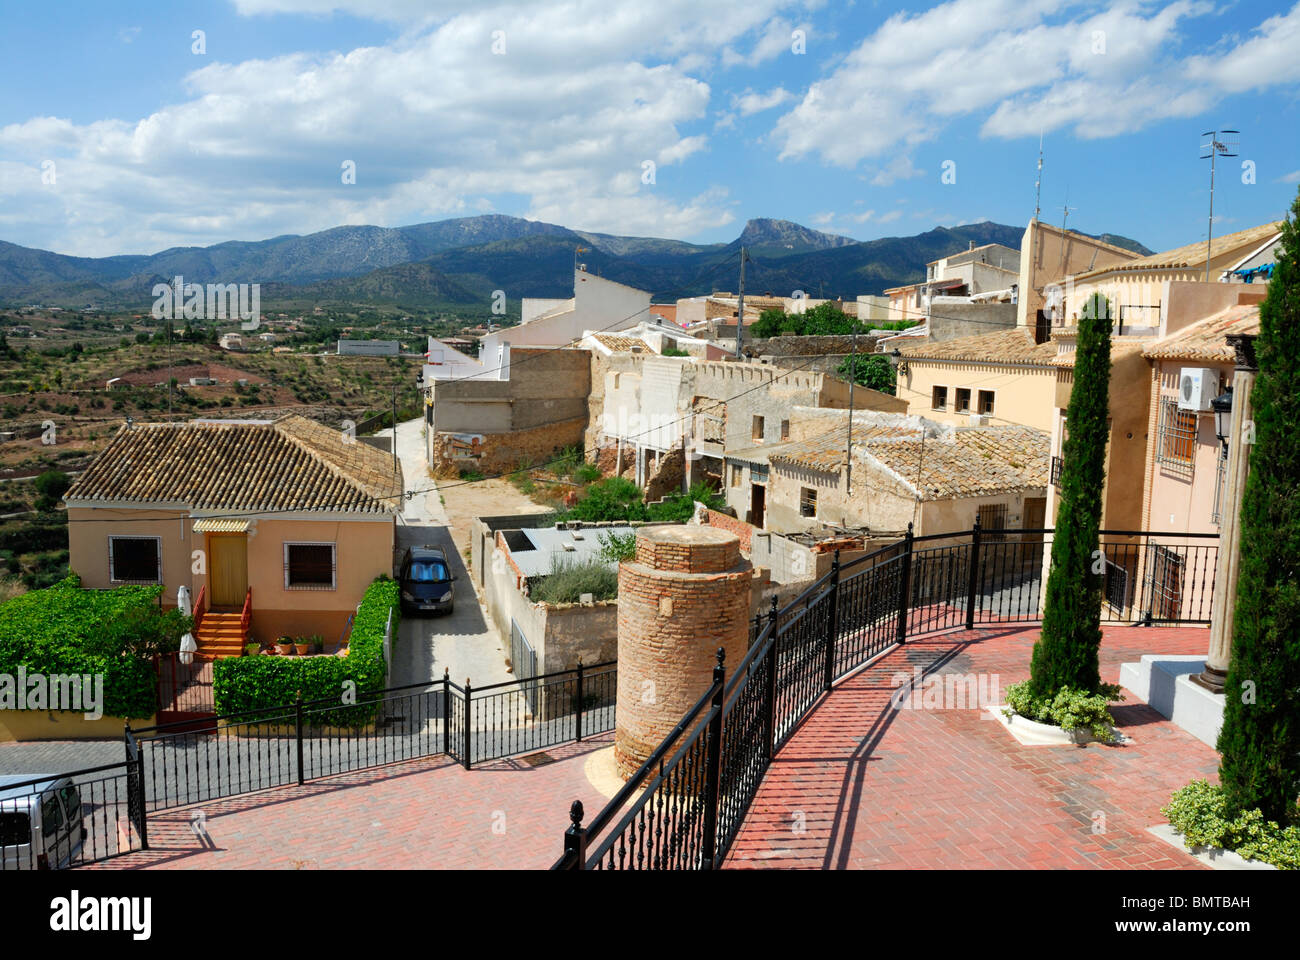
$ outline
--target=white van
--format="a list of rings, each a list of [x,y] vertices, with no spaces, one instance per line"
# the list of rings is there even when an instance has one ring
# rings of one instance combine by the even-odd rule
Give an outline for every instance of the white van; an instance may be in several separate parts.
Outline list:
[[[68,777],[52,776],[45,780],[39,775],[0,775],[0,871],[43,869],[61,869],[71,865],[81,852],[88,835],[83,820],[81,795],[76,784]]]

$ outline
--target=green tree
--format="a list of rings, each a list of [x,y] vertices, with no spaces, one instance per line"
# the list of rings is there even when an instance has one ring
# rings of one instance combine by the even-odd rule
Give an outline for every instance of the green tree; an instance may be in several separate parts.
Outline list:
[[[1065,687],[1092,693],[1104,692],[1099,676],[1100,614],[1102,600],[1099,537],[1107,442],[1111,320],[1108,300],[1096,293],[1084,305],[1078,324],[1074,376],[1067,416],[1067,430],[1060,481],[1061,496],[1051,550],[1051,564],[1046,587],[1041,634],[1033,649],[1029,691],[1035,698],[1049,698]]]
[[[759,318],[750,328],[751,335],[755,338],[767,338],[777,336],[787,330],[797,332],[800,326],[798,315],[788,315],[782,308],[773,307],[763,310],[760,314]]]
[[[52,469],[44,472],[35,479],[34,484],[38,494],[57,500],[70,488],[71,480],[66,472],[56,469]]]
[[[1230,664],[1226,680],[1224,721],[1217,744],[1221,757],[1220,776],[1231,814],[1259,808],[1266,819],[1285,824],[1297,815],[1297,792],[1300,787],[1300,715],[1295,704],[1300,693],[1300,556],[1300,448],[1295,439],[1300,428],[1300,226],[1300,194],[1283,229],[1267,297],[1260,307],[1260,330],[1256,343],[1258,373],[1252,396],[1255,435],[1240,516],[1240,558]]]
[[[893,395],[896,390],[897,375],[894,367],[887,357],[879,354],[850,354],[840,363],[837,369],[838,376],[862,386]]]

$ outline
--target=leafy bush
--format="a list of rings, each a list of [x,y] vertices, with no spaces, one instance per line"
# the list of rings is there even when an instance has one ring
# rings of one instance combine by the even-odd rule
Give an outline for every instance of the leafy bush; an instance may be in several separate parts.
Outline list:
[[[1211,784],[1204,780],[1195,780],[1174,793],[1169,804],[1161,810],[1189,847],[1207,846],[1234,851],[1244,858],[1260,860],[1283,869],[1300,869],[1300,813],[1293,811],[1291,823],[1284,825],[1264,819],[1262,810],[1255,808],[1232,816],[1229,811],[1229,802],[1222,786]]]
[[[634,531],[625,534],[621,534],[610,531],[601,533],[599,537],[601,544],[599,555],[602,560],[608,563],[617,563],[634,559],[636,551],[636,535]]]
[[[595,559],[579,562],[567,562],[558,558],[553,561],[551,573],[534,581],[530,587],[529,595],[532,601],[554,604],[578,602],[583,594],[591,593],[596,601],[614,599],[618,593],[618,572],[603,560]]]
[[[601,471],[595,464],[589,463],[583,463],[574,471],[574,479],[581,483],[589,484],[598,480],[601,478]]]
[[[666,497],[663,501],[648,505],[648,518],[653,521],[662,522],[685,522],[691,519],[694,513],[694,502],[701,502],[711,509],[719,510],[725,506],[725,499],[702,481],[693,485],[688,493]]]
[[[643,500],[641,490],[631,481],[621,477],[611,477],[592,484],[588,488],[585,495],[560,519],[572,519],[590,522],[611,521],[625,522],[649,519],[649,513]]]
[[[865,387],[889,394],[895,394],[897,377],[896,370],[888,358],[879,354],[850,354],[837,366],[837,375],[843,379]]]
[[[667,357],[689,357],[690,353],[686,350],[671,346],[663,349],[660,355]]]
[[[819,335],[843,335],[855,332],[865,333],[869,328],[828,301],[801,313],[788,314],[777,308],[765,309],[751,328],[751,335],[757,339],[783,335],[812,336]]]
[[[479,470],[473,469],[468,470],[462,469],[459,473],[459,478],[464,481],[475,482],[481,481],[485,479],[485,474]]]
[[[1124,700],[1120,686],[1115,684],[1102,684],[1099,692],[1095,693],[1068,687],[1059,689],[1054,695],[1038,696],[1031,691],[1031,681],[1024,681],[1007,688],[1007,702],[1012,711],[1028,719],[1057,726],[1068,732],[1084,727],[1101,742],[1112,742],[1114,738],[1112,731],[1114,720],[1108,709],[1108,703]]]
[[[174,610],[163,611],[159,606],[162,586],[124,586],[109,590],[82,590],[79,578],[72,574],[49,588],[30,591],[0,604],[0,673],[15,675],[21,665],[28,673],[57,674],[103,674],[105,715],[135,718],[152,717],[156,708],[156,676],[153,654],[178,649],[181,636],[192,629],[192,619]]]
[[[378,709],[377,703],[366,703],[366,693],[384,688],[386,665],[383,654],[383,640],[388,614],[392,613],[395,637],[400,616],[398,583],[382,575],[368,587],[353,621],[347,657],[304,657],[260,656],[225,658],[214,663],[213,694],[218,715],[233,715],[236,719],[254,721],[263,718],[252,712],[292,705],[299,692],[305,701],[336,699],[342,704],[337,710],[315,706],[307,714],[311,724],[333,726],[362,726],[374,718]],[[357,705],[348,704],[344,697],[354,692]]]

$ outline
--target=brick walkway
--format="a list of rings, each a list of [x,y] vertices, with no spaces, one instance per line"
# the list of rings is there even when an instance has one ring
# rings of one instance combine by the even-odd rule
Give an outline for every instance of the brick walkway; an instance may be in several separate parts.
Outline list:
[[[330,778],[305,785],[284,787],[149,816],[150,849],[92,865],[103,869],[158,868],[238,869],[259,868],[310,869],[368,868],[545,869],[561,854],[570,803],[579,798],[590,812],[601,809],[605,801],[583,775],[586,756],[612,743],[612,733],[581,743],[554,747],[530,759],[555,759],[533,766],[527,758],[490,762],[466,771],[447,757],[433,757]],[[191,827],[197,811],[202,811],[204,839]]]
[[[1029,629],[977,629],[912,641],[837,687],[792,736],[766,776],[727,861],[728,867],[833,868],[1198,868],[1200,864],[1145,831],[1164,820],[1159,811],[1174,790],[1196,777],[1216,778],[1218,754],[1127,693],[1128,702],[1112,709],[1118,724],[1135,742],[1121,746],[1024,747],[982,709],[890,709],[894,675],[919,667],[945,673],[998,675],[1002,689],[1026,677],[1037,626]],[[1205,628],[1105,628],[1101,656],[1103,681],[1118,682],[1119,665],[1147,653],[1204,654],[1209,639]]]

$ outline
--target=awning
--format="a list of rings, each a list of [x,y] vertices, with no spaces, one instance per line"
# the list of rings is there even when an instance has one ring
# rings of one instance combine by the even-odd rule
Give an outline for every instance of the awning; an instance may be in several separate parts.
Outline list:
[[[251,525],[250,521],[246,519],[206,518],[195,521],[192,530],[196,533],[247,533]]]

